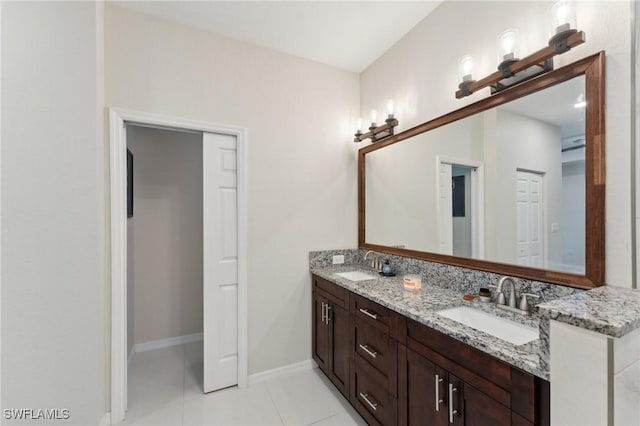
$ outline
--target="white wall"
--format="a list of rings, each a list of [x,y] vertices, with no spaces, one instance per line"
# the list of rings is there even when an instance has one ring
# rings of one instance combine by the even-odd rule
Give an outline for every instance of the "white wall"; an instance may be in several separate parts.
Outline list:
[[[100,7],[91,2],[42,3],[20,2],[3,2],[1,31],[2,77],[2,231],[2,408],[65,408],[70,410],[70,419],[58,423],[81,425],[98,424],[104,412],[104,202],[104,178],[101,95]],[[26,424],[30,422],[12,422],[3,418],[3,424]]]
[[[485,89],[463,100],[457,100],[454,95],[458,82],[457,60],[466,53],[474,53],[478,59],[477,75],[482,77],[494,71],[496,66],[495,37],[507,27],[519,27],[523,56],[546,45],[548,38],[548,13],[551,2],[524,1],[512,2],[468,2],[446,1],[361,74],[361,104],[363,113],[375,108],[380,110],[388,98],[396,99],[400,131],[449,112],[489,95],[489,90]],[[631,3],[627,0],[615,2],[578,2],[577,17],[579,28],[586,32],[588,42],[555,59],[556,68],[602,50],[607,52],[606,70],[607,180],[606,209],[606,283],[625,287],[631,285],[631,218],[630,139],[630,105]]]
[[[134,343],[140,343],[202,332],[203,256],[203,221],[202,134],[171,131],[127,125],[127,145],[134,155],[134,216],[127,221],[135,223],[133,245],[128,246],[128,253],[133,252],[133,262],[127,266],[134,270]]]
[[[107,3],[105,33],[105,65],[106,105],[205,121],[242,126],[248,128],[248,250],[249,374],[310,358],[311,343],[310,280],[308,269],[308,251],[355,246],[357,242],[357,203],[355,145],[352,141],[352,122],[358,114],[359,86],[358,75],[139,14]]]
[[[483,121],[481,116],[467,118],[418,136],[407,142],[392,145],[384,149],[376,151],[366,156],[366,242],[385,245],[403,245],[409,249],[439,252],[437,191],[438,167],[437,162],[439,157],[469,161],[483,161],[482,144],[481,140]]]

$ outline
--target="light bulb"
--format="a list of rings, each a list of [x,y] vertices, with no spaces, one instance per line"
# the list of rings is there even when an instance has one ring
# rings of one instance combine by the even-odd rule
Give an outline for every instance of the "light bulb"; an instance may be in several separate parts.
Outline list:
[[[359,117],[356,122],[356,131],[357,133],[361,132],[362,128],[362,125],[363,121],[361,117]]]
[[[377,117],[377,109],[376,111],[375,109],[371,111],[371,123],[374,124],[376,123]]]
[[[508,29],[499,34],[497,38],[498,57],[498,61],[501,63],[508,60],[516,60],[518,56],[517,48],[518,40],[518,33],[517,29]]]
[[[389,118],[392,118],[394,113],[394,104],[393,100],[390,99],[387,103],[387,114]]]
[[[474,62],[474,58],[470,55],[464,55],[459,61],[459,71],[461,79],[464,82],[473,80],[472,73],[473,75]]]
[[[573,2],[569,0],[558,0],[551,6],[551,31],[552,35],[571,30],[572,28],[576,28],[576,17],[575,8]]]

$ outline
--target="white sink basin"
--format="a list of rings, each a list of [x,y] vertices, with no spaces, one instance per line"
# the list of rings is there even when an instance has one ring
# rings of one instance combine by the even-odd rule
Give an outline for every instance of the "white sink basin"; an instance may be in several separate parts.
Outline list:
[[[539,338],[539,334],[538,329],[490,314],[480,310],[466,307],[456,307],[435,312],[438,314],[461,323],[467,326],[494,336],[506,341],[510,342],[515,345],[521,345]]]
[[[352,281],[359,281],[375,279],[376,277],[372,275],[363,272],[357,271],[351,271],[347,272],[335,273],[335,275],[345,278]]]

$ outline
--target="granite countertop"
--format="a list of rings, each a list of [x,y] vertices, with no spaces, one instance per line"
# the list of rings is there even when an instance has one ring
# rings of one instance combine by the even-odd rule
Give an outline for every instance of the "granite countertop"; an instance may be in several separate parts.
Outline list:
[[[351,281],[336,275],[337,272],[359,271],[374,275],[372,269],[359,265],[342,265],[326,267],[311,268],[311,272],[336,284],[430,327],[519,368],[549,381],[548,354],[548,334],[545,330],[544,321],[536,314],[526,316],[497,309],[492,303],[484,303],[477,301],[464,301],[462,293],[423,282],[421,290],[406,290],[402,282],[403,277],[386,277],[378,276],[374,279],[361,281]],[[436,311],[457,306],[469,306],[524,324],[537,328],[541,325],[540,334],[543,338],[521,345],[516,345],[437,314]]]
[[[551,319],[580,327],[613,337],[621,337],[640,327],[640,291],[610,286],[604,286],[595,289],[543,303],[538,306],[542,315],[548,315]]]

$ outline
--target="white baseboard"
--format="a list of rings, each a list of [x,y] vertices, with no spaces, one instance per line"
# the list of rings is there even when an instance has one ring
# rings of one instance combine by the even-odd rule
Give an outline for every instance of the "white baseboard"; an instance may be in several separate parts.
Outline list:
[[[307,360],[272,369],[253,374],[248,377],[249,386],[269,380],[302,372],[309,371],[318,366],[311,358]]]
[[[111,426],[111,419],[110,412],[108,412],[104,414],[99,424],[99,426]]]
[[[163,339],[135,344],[135,353],[142,352],[184,344],[189,343],[195,342],[203,340],[203,333],[196,333],[192,334]]]

